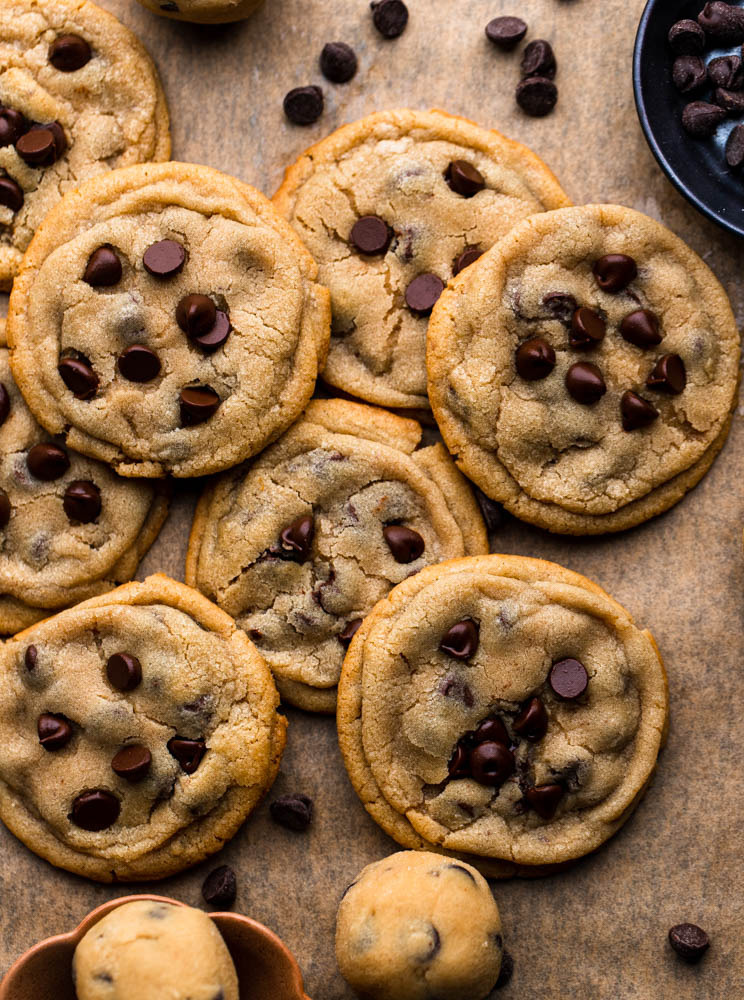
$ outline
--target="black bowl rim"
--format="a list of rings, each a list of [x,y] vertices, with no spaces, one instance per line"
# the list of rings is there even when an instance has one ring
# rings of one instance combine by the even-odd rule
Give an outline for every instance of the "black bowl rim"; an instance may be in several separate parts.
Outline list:
[[[701,213],[720,227],[740,237],[744,237],[744,226],[738,226],[727,217],[718,213],[679,178],[674,168],[662,150],[651,127],[646,110],[641,81],[643,53],[648,25],[657,7],[662,5],[665,0],[647,0],[638,28],[635,41],[633,59],[633,84],[635,104],[639,120],[646,140],[656,160],[674,187]]]

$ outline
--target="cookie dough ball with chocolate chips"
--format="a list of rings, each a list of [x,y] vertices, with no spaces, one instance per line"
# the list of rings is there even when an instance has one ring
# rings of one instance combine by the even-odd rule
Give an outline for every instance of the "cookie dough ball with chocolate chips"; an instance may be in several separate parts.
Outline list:
[[[173,19],[190,22],[208,24],[228,23],[247,18],[262,4],[264,0],[138,0],[142,5],[157,14]]]
[[[493,988],[499,976],[503,951],[500,914],[487,882],[471,865],[427,852],[401,852],[366,867],[345,894],[337,913],[336,954],[341,973],[358,995],[373,1000],[483,1000]]]
[[[118,906],[107,914],[86,933],[74,951],[73,974],[78,1000],[173,1000],[239,1000],[238,979],[230,954],[215,924],[206,913],[193,908],[154,900],[138,900]]]

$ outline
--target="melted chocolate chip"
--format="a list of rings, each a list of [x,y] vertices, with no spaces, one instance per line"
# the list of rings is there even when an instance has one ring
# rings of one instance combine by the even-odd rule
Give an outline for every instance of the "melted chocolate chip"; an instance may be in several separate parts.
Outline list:
[[[139,659],[132,654],[125,652],[113,654],[107,661],[106,671],[109,682],[115,689],[124,692],[129,692],[138,687],[142,680],[142,669]]]
[[[36,669],[38,661],[38,651],[36,645],[30,645],[26,650],[24,656],[24,664],[27,671],[34,672]]]
[[[201,890],[204,901],[209,905],[221,908],[228,908],[234,904],[237,894],[237,881],[235,872],[231,867],[224,865],[215,869],[207,875]]]
[[[594,310],[588,307],[579,307],[572,316],[569,338],[570,346],[576,349],[583,349],[595,346],[604,339],[606,332],[606,324],[604,319]]]
[[[69,818],[76,826],[87,831],[99,832],[113,825],[118,818],[120,811],[120,804],[118,799],[106,790],[98,789],[83,793],[74,800]]]
[[[182,389],[179,398],[181,423],[183,427],[194,426],[205,422],[217,411],[221,402],[219,395],[209,386],[190,386]]]
[[[0,385],[0,426],[4,423],[10,412],[10,398],[6,388],[1,382]]]
[[[461,660],[470,659],[475,653],[478,647],[479,639],[479,626],[473,620],[465,619],[452,625],[440,642],[440,649],[454,658]]]
[[[272,803],[269,808],[271,817],[276,823],[296,832],[303,832],[308,828],[312,820],[313,812],[313,800],[308,796],[301,794],[281,796]]]
[[[472,749],[470,756],[470,765],[473,778],[481,784],[491,787],[497,787],[501,785],[515,772],[515,761],[512,752],[500,743],[492,742],[483,742]]]
[[[315,523],[312,515],[303,515],[294,521],[280,532],[280,546],[293,560],[301,563],[307,560],[310,555],[315,531]]]
[[[593,273],[600,288],[604,291],[612,294],[616,294],[624,290],[637,277],[637,266],[635,261],[632,257],[622,254],[608,254],[597,260],[593,266]]]
[[[90,60],[92,55],[90,46],[86,40],[77,34],[69,33],[58,36],[51,44],[48,51],[48,60],[56,69],[62,72],[74,72],[86,65]]]
[[[12,510],[10,500],[6,491],[0,488],[0,528],[5,527],[9,522]]]
[[[647,348],[658,345],[662,339],[662,335],[660,331],[658,317],[651,310],[641,309],[629,314],[622,321],[620,325],[620,332],[624,340],[640,348]]]
[[[63,508],[65,513],[70,520],[82,523],[91,523],[99,516],[102,507],[101,492],[98,486],[90,481],[75,480],[68,485],[63,498]]]
[[[444,282],[436,275],[428,273],[417,276],[407,287],[405,294],[405,300],[408,307],[415,314],[421,316],[429,315],[444,290]]]
[[[168,740],[167,747],[170,753],[179,763],[183,771],[192,775],[197,769],[207,750],[204,740],[200,739],[187,739],[176,736]]]
[[[143,262],[146,271],[154,277],[167,278],[179,273],[183,268],[186,258],[185,248],[179,243],[173,240],[162,240],[151,245],[144,251]]]
[[[505,747],[509,748],[511,744],[507,729],[500,717],[496,716],[492,716],[481,722],[473,734],[473,739],[474,743],[479,744],[489,742],[494,742],[500,744]]]
[[[120,281],[122,274],[122,266],[119,258],[114,249],[111,245],[106,244],[97,248],[89,257],[83,277],[84,281],[94,287],[109,287],[115,285]]]
[[[23,205],[24,201],[24,196],[23,191],[19,185],[9,177],[5,176],[0,176],[0,205],[8,208],[14,213],[19,211]]]
[[[550,315],[566,324],[570,324],[574,313],[577,308],[577,303],[574,297],[568,293],[560,292],[551,292],[544,296],[542,303]]]
[[[132,744],[124,747],[115,754],[111,763],[112,770],[119,776],[131,783],[136,783],[144,779],[150,771],[152,760],[152,756],[149,750],[142,745]]]
[[[513,723],[513,729],[518,735],[531,742],[537,742],[545,736],[548,726],[548,714],[540,698],[536,696],[525,704]]]
[[[65,385],[74,395],[78,400],[87,400],[95,396],[99,383],[98,376],[87,359],[69,357],[61,359],[58,368],[58,372]]]
[[[457,256],[453,262],[452,268],[453,272],[453,276],[456,276],[462,271],[468,267],[482,256],[484,252],[479,246],[467,246],[460,255]]]
[[[425,549],[425,542],[422,536],[414,530],[402,525],[388,525],[383,528],[383,536],[394,558],[398,563],[407,564],[412,562],[421,557]]]
[[[556,357],[554,349],[545,339],[537,337],[529,340],[521,344],[517,350],[515,363],[518,374],[527,381],[535,381],[547,377],[554,369],[556,362]]]
[[[362,624],[363,619],[359,618],[350,621],[337,636],[338,640],[342,646],[348,648],[354,636]]]
[[[668,935],[670,944],[674,951],[688,963],[696,963],[703,957],[710,945],[710,941],[706,932],[698,926],[690,923],[682,923],[671,928]]]
[[[684,363],[678,354],[666,354],[659,359],[649,375],[646,382],[647,388],[673,395],[678,395],[684,391],[687,381]]]
[[[572,365],[565,374],[565,385],[568,392],[574,400],[583,405],[593,405],[605,394],[607,390],[603,375],[596,365],[586,362],[580,362]]]
[[[65,747],[72,737],[73,733],[72,724],[61,714],[44,713],[38,717],[37,728],[39,742],[44,749],[50,752],[56,751]]]
[[[161,370],[161,363],[157,354],[145,345],[139,344],[134,344],[124,350],[117,360],[117,367],[122,376],[128,380],[137,383],[146,383],[156,378]]]
[[[628,432],[645,427],[653,423],[659,416],[659,411],[649,402],[634,392],[629,390],[621,396],[621,412],[623,429]]]
[[[541,818],[547,821],[552,819],[565,792],[563,786],[556,784],[548,784],[529,788],[525,793],[525,799],[530,808],[534,810]]]
[[[466,198],[471,198],[485,188],[485,180],[482,174],[472,164],[464,160],[456,160],[449,163],[444,176],[451,190],[456,193]]]
[[[583,664],[575,658],[566,658],[553,664],[549,676],[549,684],[554,693],[563,700],[573,700],[584,694],[588,685],[588,674]]]
[[[44,481],[51,481],[61,478],[68,470],[70,466],[70,461],[66,451],[62,447],[48,443],[44,443],[33,446],[29,451],[26,460],[29,472],[37,479]]]
[[[352,228],[349,239],[351,244],[358,252],[369,256],[385,254],[391,242],[393,232],[384,220],[376,216],[365,216],[358,219]]]

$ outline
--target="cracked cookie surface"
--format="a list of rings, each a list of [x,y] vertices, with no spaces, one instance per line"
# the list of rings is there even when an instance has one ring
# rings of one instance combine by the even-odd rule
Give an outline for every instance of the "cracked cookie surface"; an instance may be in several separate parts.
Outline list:
[[[468,121],[439,112],[401,110],[377,113],[344,127],[309,149],[287,172],[284,183],[273,198],[278,210],[289,220],[319,264],[321,281],[331,289],[334,333],[323,377],[330,383],[369,402],[396,407],[426,407],[425,341],[428,312],[452,273],[491,246],[517,222],[533,213],[570,204],[550,170],[526,147]]]
[[[489,551],[486,532],[473,495],[440,444],[418,449],[422,433],[419,424],[375,408],[341,400],[313,400],[302,418],[272,447],[246,468],[232,470],[206,489],[197,509],[187,557],[186,580],[227,611],[248,634],[271,666],[283,698],[306,709],[333,712],[343,655],[360,620],[391,587],[435,561]]]
[[[140,41],[112,15],[87,0],[5,0],[0,9],[0,288],[8,289],[35,230],[64,193],[92,176],[114,168],[151,160],[166,160],[170,154],[169,122],[165,98],[154,66]],[[38,129],[55,123],[59,130],[47,150],[40,143]]]
[[[344,663],[338,698],[339,741],[351,781],[371,816],[403,846],[461,853],[489,876],[525,874],[574,860],[601,846],[631,814],[652,775],[667,727],[668,699],[664,669],[650,633],[637,628],[627,612],[589,580],[552,563],[515,556],[492,556],[457,560],[429,568],[397,587],[371,611],[353,640]]]
[[[285,741],[286,720],[277,714],[278,696],[266,663],[234,621],[192,589],[159,575],[83,603],[8,640],[0,650],[0,720],[7,737],[0,752],[0,818],[29,848],[57,866],[103,882],[161,878],[201,861],[231,838],[274,780]]]
[[[663,225],[631,209],[606,204],[559,210],[525,220],[451,285],[435,306],[429,327],[427,356],[430,402],[446,443],[466,475],[518,517],[553,531],[579,534],[623,530],[674,505],[706,472],[727,437],[738,381],[739,335],[726,293],[701,259]]]
[[[64,435],[70,447],[108,462],[124,476],[196,476],[223,470],[260,451],[296,419],[310,397],[327,349],[331,316],[326,289],[315,283],[317,267],[292,230],[259,192],[213,169],[189,164],[145,164],[108,173],[67,195],[46,219],[29,248],[9,302],[8,331],[13,371],[31,410],[49,432]]]
[[[138,0],[142,5],[156,14],[173,19],[196,23],[213,24],[227,23],[247,18],[262,4],[264,0]]]
[[[130,579],[161,528],[168,511],[168,491],[158,483],[121,479],[106,465],[65,449],[46,434],[31,415],[12,377],[5,341],[4,320],[0,320],[0,593],[0,633],[12,634],[61,608],[109,590]]]

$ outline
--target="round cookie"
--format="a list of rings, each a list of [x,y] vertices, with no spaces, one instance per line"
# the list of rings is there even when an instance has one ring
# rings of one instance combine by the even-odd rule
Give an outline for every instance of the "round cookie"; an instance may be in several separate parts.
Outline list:
[[[207,914],[197,909],[152,899],[142,899],[123,904],[110,911],[86,933],[75,949],[73,960],[73,975],[77,1000],[164,1000],[238,1000],[239,992],[237,974],[228,949],[216,925]]]
[[[102,882],[159,879],[202,861],[232,837],[274,781],[285,742],[286,720],[276,712],[278,696],[266,663],[234,622],[197,592],[160,574],[85,602],[15,636],[0,648],[0,725],[5,735],[0,751],[0,819],[27,847],[57,866]]]
[[[32,416],[12,378],[5,341],[5,321],[0,319],[0,539],[0,634],[12,634],[63,607],[107,591],[132,578],[167,516],[169,491],[160,483],[121,479],[108,466],[63,448],[41,429]]]
[[[143,6],[155,13],[168,18],[190,22],[208,24],[217,24],[231,22],[247,18],[262,4],[264,0],[138,0]]]
[[[333,331],[328,361],[322,374],[327,382],[369,402],[391,407],[428,407],[426,392],[425,342],[428,313],[447,281],[527,215],[570,204],[551,172],[533,152],[493,131],[438,111],[401,110],[376,113],[342,128],[308,150],[287,172],[284,182],[274,197],[275,206],[292,224],[320,266],[320,279],[332,291]]]
[[[431,567],[396,587],[365,619],[345,658],[338,696],[338,735],[347,771],[369,814],[402,846],[435,849],[466,855],[486,875],[538,874],[595,850],[624,824],[650,781],[667,728],[668,698],[665,672],[651,634],[637,628],[626,611],[592,582],[555,564],[523,557],[494,555],[458,560]]]
[[[169,121],[165,98],[155,68],[140,41],[111,14],[87,0],[5,0],[0,7],[0,289],[9,290],[31,238],[48,211],[56,205],[64,193],[77,187],[82,181],[111,169],[152,160],[166,160],[170,155]]]
[[[504,950],[499,911],[486,880],[470,865],[443,859],[441,855],[424,852],[400,852],[366,867],[348,889],[339,906],[336,929],[336,955],[340,971],[355,992],[372,1000],[484,1000],[497,982]]]
[[[464,473],[519,518],[558,533],[595,534],[629,528],[671,507],[705,474],[726,439],[737,394],[740,336],[725,292],[702,260],[663,225],[631,209],[606,204],[548,212],[524,221],[450,286],[436,305],[429,325],[427,358],[431,404],[444,439]]]
[[[169,163],[141,165],[108,173],[64,197],[39,229],[24,259],[9,304],[8,331],[13,371],[31,410],[50,433],[63,434],[71,447],[112,464],[120,475],[191,477],[221,471],[260,451],[299,416],[310,397],[328,346],[330,315],[327,290],[314,282],[317,267],[294,233],[259,192],[209,167]]]
[[[488,551],[488,539],[475,499],[441,444],[418,449],[422,430],[417,422],[345,400],[315,400],[285,436],[247,468],[232,470],[207,488],[197,508],[187,556],[186,579],[231,615],[253,640],[270,665],[283,698],[307,710],[334,712],[337,684],[345,651],[362,618],[391,587],[435,561]]]

